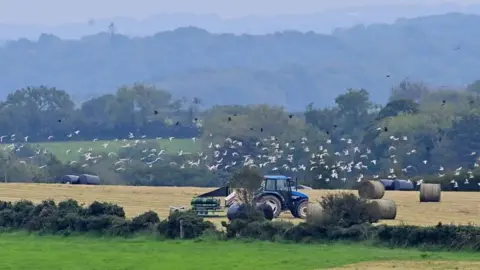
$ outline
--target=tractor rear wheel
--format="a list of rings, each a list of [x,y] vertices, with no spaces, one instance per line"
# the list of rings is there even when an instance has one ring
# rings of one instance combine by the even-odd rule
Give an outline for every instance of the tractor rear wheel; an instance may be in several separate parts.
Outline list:
[[[303,219],[306,219],[307,217],[307,213],[308,201],[302,201],[297,207],[295,211],[296,213],[296,217]]]
[[[266,196],[262,196],[258,201],[258,204],[266,204],[270,206],[272,208],[273,212],[273,217],[276,218],[279,216],[282,211],[282,207],[281,202],[277,197],[270,195],[264,195]]]

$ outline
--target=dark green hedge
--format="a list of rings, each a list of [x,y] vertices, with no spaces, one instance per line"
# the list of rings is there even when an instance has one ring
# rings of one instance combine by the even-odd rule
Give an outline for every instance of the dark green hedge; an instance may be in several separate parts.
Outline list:
[[[48,200],[36,205],[29,201],[20,201],[13,203],[0,201],[0,227],[3,231],[16,230],[26,230],[32,232],[54,234],[69,235],[73,233],[86,233],[107,236],[118,236],[127,237],[142,233],[161,236],[165,238],[180,238],[180,220],[183,220],[183,227],[184,237],[188,239],[198,238],[207,232],[212,232],[224,239],[252,239],[270,241],[283,241],[313,243],[325,242],[342,240],[347,241],[370,241],[377,244],[393,247],[443,248],[453,250],[463,250],[467,249],[480,251],[480,226],[459,226],[439,224],[431,227],[374,225],[367,223],[362,223],[346,226],[304,223],[296,225],[286,222],[265,220],[260,215],[246,216],[236,219],[231,222],[221,222],[226,229],[222,231],[217,230],[211,222],[205,221],[190,211],[173,213],[167,219],[161,220],[155,212],[150,211],[131,219],[126,218],[122,207],[108,203],[95,202],[88,206],[83,206],[72,200],[63,201],[57,204],[53,201]]]
[[[161,221],[157,213],[150,211],[142,214],[131,219],[126,219],[124,209],[117,205],[108,203],[94,202],[86,207],[80,205],[74,200],[69,200],[63,201],[57,204],[51,200],[44,201],[36,206],[32,202],[23,200],[13,203],[0,201],[0,228],[7,230],[26,230],[32,232],[68,235],[74,233],[88,233],[109,236],[122,236],[126,237],[134,235],[138,233],[145,232],[156,234],[169,238],[176,238],[179,234],[179,220],[184,219],[184,238],[194,238],[200,236],[204,230],[214,228],[213,224],[197,216],[193,212],[176,213]]]
[[[480,227],[476,226],[459,226],[438,224],[437,226],[428,227],[412,226],[395,226],[381,225],[377,226],[369,224],[354,225],[348,228],[340,227],[330,227],[318,226],[306,223],[302,223],[295,225],[282,222],[270,222],[266,221],[240,224],[240,222],[234,221],[234,225],[229,226],[229,230],[227,230],[227,237],[232,238],[251,238],[271,241],[282,240],[312,243],[337,241],[341,240],[346,241],[372,241],[376,244],[392,247],[404,247],[439,248],[451,250],[464,250],[468,249],[480,251]]]

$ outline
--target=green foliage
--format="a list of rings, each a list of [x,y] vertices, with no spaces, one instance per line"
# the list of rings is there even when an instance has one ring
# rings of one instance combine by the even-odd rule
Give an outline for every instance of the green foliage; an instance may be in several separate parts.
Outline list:
[[[214,229],[214,224],[208,221],[204,221],[201,217],[197,216],[194,211],[187,211],[185,212],[174,212],[169,215],[168,219],[162,221],[158,224],[157,229],[160,234],[168,238],[179,238],[181,230],[181,224],[183,227],[184,239],[190,239],[199,237],[204,231]]]
[[[283,234],[289,229],[291,229],[294,225],[290,223],[286,222],[276,221],[265,221],[267,220],[249,222],[245,220],[235,220],[226,226],[226,235],[227,239],[232,238],[238,238],[264,240],[268,241],[279,240],[283,240]]]
[[[425,84],[421,82],[417,82],[408,80],[402,80],[398,85],[394,86],[391,90],[391,94],[388,102],[392,102],[396,100],[407,100],[418,101],[424,97],[424,96],[429,94],[429,90]]]
[[[104,140],[98,141],[78,141],[56,142],[42,142],[29,144],[34,149],[44,149],[56,157],[63,162],[77,161],[82,160],[83,153],[77,153],[78,149],[90,149],[91,147],[93,153],[105,153],[106,156],[110,152],[118,153],[128,151],[121,147],[128,144],[135,145],[135,140],[120,141]],[[151,139],[146,140],[146,144],[137,145],[144,149],[149,146],[163,150],[169,154],[177,154],[178,151],[187,149],[192,152],[201,151],[200,143],[195,143],[190,139],[175,139],[171,141],[167,139]],[[104,147],[105,143],[108,146]],[[70,152],[66,153],[68,149]]]
[[[229,185],[234,188],[237,195],[241,202],[249,208],[252,208],[251,204],[252,204],[255,194],[261,187],[263,181],[263,177],[261,173],[257,168],[252,167],[243,167],[233,175],[232,179],[229,181]]]
[[[250,204],[241,204],[236,212],[230,217],[232,221],[228,222],[222,221],[221,225],[225,228],[226,232],[226,238],[232,238],[241,236],[243,229],[249,224],[261,224],[266,221],[264,214],[257,209],[254,205]]]
[[[152,211],[149,211],[133,218],[131,222],[131,226],[133,230],[137,230],[146,229],[150,226],[151,226],[160,222],[160,219],[157,213]]]
[[[100,216],[104,215],[122,217],[120,218],[125,218],[125,213],[122,207],[118,206],[118,205],[105,202],[101,202],[95,201],[91,204],[90,204],[86,211],[87,211],[86,215],[93,216]]]
[[[387,226],[383,225],[376,228],[376,236],[379,242],[387,244],[396,247],[417,247],[436,246],[446,248],[452,250],[472,249],[480,252],[480,241],[479,237],[480,233],[480,227],[471,225],[467,226],[444,225],[440,223],[436,226],[432,227],[402,226]]]
[[[479,226],[471,226],[439,225],[432,227],[410,226],[401,225],[397,226],[382,225],[374,226],[367,223],[354,225],[350,227],[322,226],[305,223],[294,225],[283,222],[258,221],[254,222],[235,223],[235,231],[227,232],[227,237],[232,238],[248,238],[265,240],[270,241],[287,241],[300,242],[319,243],[327,241],[369,241],[379,245],[395,247],[439,248],[453,250],[480,250],[480,242],[478,238],[480,231]]]
[[[317,245],[270,243],[251,240],[245,241],[218,241],[202,238],[195,241],[159,241],[153,238],[149,240],[142,236],[131,240],[119,238],[107,239],[78,236],[73,236],[66,239],[62,237],[30,235],[16,232],[14,233],[1,233],[0,238],[0,246],[9,248],[3,249],[1,255],[3,268],[14,270],[34,269],[38,270],[63,269],[70,269],[73,264],[77,270],[103,269],[101,270],[135,269],[140,267],[144,269],[178,269],[180,264],[182,269],[198,269],[221,270],[225,269],[226,265],[239,265],[240,269],[258,269],[261,262],[263,269],[287,270],[292,268],[299,269],[334,269],[348,267],[352,264],[385,260],[396,261],[397,268],[402,268],[404,260],[412,262],[413,266],[422,265],[429,266],[434,265],[446,269],[464,268],[469,267],[474,270],[478,263],[478,253],[472,252],[463,252],[421,251],[417,249],[392,249],[368,246],[363,244],[342,243]]]
[[[379,112],[377,117],[376,120],[381,120],[390,117],[394,117],[399,115],[400,114],[415,114],[419,112],[419,104],[414,102],[413,100],[405,99],[398,99],[390,102],[383,108]]]
[[[57,204],[51,200],[47,200],[35,206],[31,201],[19,201],[14,203],[0,202],[0,227],[5,229],[24,230],[43,233],[68,235],[72,233],[91,233],[104,235],[121,236],[130,236],[147,228],[147,224],[152,220],[140,216],[131,221],[125,218],[125,213],[121,207],[108,203],[95,202],[85,208],[73,200],[69,200],[63,201]]]
[[[3,231],[10,230],[25,230],[45,234],[58,234],[62,235],[81,234],[92,234],[102,236],[112,236],[129,237],[139,233],[145,233],[149,235],[159,235],[165,238],[174,239],[179,238],[182,224],[185,239],[204,238],[212,237],[216,239],[252,239],[270,241],[316,242],[335,241],[372,241],[377,244],[398,247],[442,248],[456,250],[472,250],[480,251],[480,227],[471,225],[467,226],[443,225],[440,223],[435,227],[373,225],[362,221],[367,219],[346,208],[350,206],[354,209],[358,209],[354,198],[345,195],[341,197],[327,196],[328,203],[323,206],[329,209],[336,209],[345,213],[334,224],[302,223],[295,225],[290,222],[265,220],[261,215],[250,214],[241,216],[229,222],[221,222],[225,230],[217,230],[213,224],[196,215],[193,211],[171,213],[167,219],[161,220],[155,212],[149,211],[131,219],[125,218],[121,206],[96,202],[86,208],[73,200],[62,201],[57,204],[51,200],[46,200],[36,205],[29,201],[19,201],[15,203],[0,201],[0,227]],[[349,218],[347,212],[354,216]]]
[[[325,217],[321,219],[321,224],[315,224],[329,227],[342,227],[346,228],[366,223],[374,223],[379,221],[380,217],[377,213],[371,211],[367,201],[351,193],[345,192],[339,193],[329,194],[322,197],[319,203],[324,212]]]
[[[21,89],[10,95],[4,103],[0,103],[0,129],[16,133],[16,138],[6,133],[0,151],[0,182],[56,182],[63,174],[98,174],[104,184],[183,186],[219,186],[234,175],[243,164],[258,166],[258,174],[276,173],[294,176],[302,183],[317,188],[352,188],[359,174],[358,169],[343,171],[341,177],[346,181],[328,181],[332,166],[336,166],[339,161],[360,166],[364,178],[389,176],[392,168],[397,178],[413,179],[430,178],[438,173],[439,166],[444,168],[445,178],[436,180],[441,182],[443,191],[454,188],[448,181],[459,180],[455,171],[459,167],[473,172],[467,176],[470,184],[459,184],[459,190],[479,191],[480,187],[473,153],[480,153],[477,132],[480,101],[474,91],[428,88],[421,82],[404,81],[393,88],[390,102],[383,107],[373,102],[369,92],[364,89],[350,89],[334,98],[335,105],[328,108],[314,108],[311,103],[303,113],[292,113],[279,106],[263,105],[223,105],[201,110],[199,98],[174,100],[169,92],[147,85],[136,84],[85,102],[78,110],[71,105],[71,101],[64,91],[43,86]],[[37,129],[31,129],[32,124],[16,118],[31,115],[35,122],[44,123]],[[118,166],[119,158],[131,160]],[[22,142],[25,135],[29,136],[27,143]],[[298,168],[309,163],[305,170]],[[183,138],[167,140],[171,136]],[[275,161],[267,160],[275,155]],[[395,153],[388,149],[396,147]],[[85,156],[88,151],[90,158]]]

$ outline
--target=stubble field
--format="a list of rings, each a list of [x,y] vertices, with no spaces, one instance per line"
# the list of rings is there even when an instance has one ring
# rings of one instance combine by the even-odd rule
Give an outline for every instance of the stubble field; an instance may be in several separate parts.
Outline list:
[[[145,187],[123,186],[93,186],[50,184],[35,184],[1,183],[0,188],[0,200],[9,201],[15,201],[23,199],[39,202],[46,199],[53,199],[59,201],[71,198],[83,203],[90,203],[96,200],[114,203],[122,206],[128,216],[134,216],[149,210],[157,212],[161,218],[167,218],[170,206],[184,206],[189,207],[191,198],[202,193],[212,190],[208,188],[184,187]],[[397,205],[397,220],[383,222],[388,224],[435,225],[439,222],[446,224],[452,223],[457,224],[480,224],[480,193],[474,192],[442,192],[442,199],[440,203],[419,203],[419,193],[415,191],[409,192],[387,191],[384,198],[394,200]],[[310,196],[310,201],[314,202],[321,199],[321,196],[331,192],[340,192],[342,191],[318,190],[308,190],[302,191]],[[291,218],[288,212],[280,216],[286,220],[299,221]],[[217,224],[226,218],[215,218],[210,220]]]
[[[374,269],[378,270],[393,269],[478,269],[480,263],[474,253],[463,252],[455,253],[427,253],[416,250],[393,250],[351,245],[287,245],[276,243],[259,243],[221,242],[223,248],[219,249],[219,243],[195,242],[155,241],[151,239],[134,239],[130,240],[85,238],[76,237],[70,238],[0,234],[0,243],[11,247],[1,258],[0,268],[11,269],[25,269],[33,266],[37,269],[81,269],[157,269],[162,266],[178,267],[180,269],[196,269],[200,268],[223,269],[227,266],[231,269],[290,269],[294,267],[305,269]],[[168,216],[169,206],[188,206],[192,197],[211,190],[207,188],[180,187],[87,186],[75,185],[2,183],[0,187],[0,200],[13,201],[25,199],[37,202],[47,199],[59,201],[71,198],[84,203],[90,203],[96,200],[115,203],[125,208],[127,216],[134,216],[149,210],[156,211],[162,219]],[[480,224],[480,193],[443,192],[441,203],[418,203],[419,192],[393,192],[386,192],[385,198],[397,201],[397,220],[385,222],[391,224],[434,225],[440,222],[445,223],[466,224],[471,223]],[[313,203],[327,193],[342,191],[306,190]],[[288,215],[284,214],[281,219],[299,222]],[[267,260],[259,264],[266,257],[285,258],[282,260]],[[217,226],[224,218],[211,219]],[[213,256],[208,252],[216,252],[217,256]],[[83,260],[89,257],[88,264]],[[225,252],[218,255],[219,250]]]

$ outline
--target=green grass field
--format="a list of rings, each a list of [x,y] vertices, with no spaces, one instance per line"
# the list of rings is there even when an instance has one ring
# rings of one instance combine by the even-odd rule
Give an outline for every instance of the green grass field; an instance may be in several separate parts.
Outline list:
[[[34,147],[40,147],[55,155],[60,161],[66,161],[77,160],[80,156],[91,148],[92,153],[107,152],[105,153],[113,152],[117,152],[123,148],[121,147],[128,144],[133,145],[135,144],[135,140],[122,141],[122,140],[115,141],[78,141],[56,142],[48,142],[31,144]],[[171,141],[167,139],[152,139],[150,140],[146,140],[147,143],[157,145],[157,151],[162,149],[169,153],[176,153],[181,150],[188,152],[193,152],[200,151],[201,147],[200,141],[195,142],[190,139],[175,139]],[[138,140],[140,141],[139,145],[141,145],[142,140]],[[80,153],[78,149],[82,149]],[[67,150],[71,151],[67,154]]]
[[[358,262],[373,261],[398,260],[403,261],[449,261],[453,260],[464,261],[471,261],[478,260],[478,254],[465,252],[461,253],[451,253],[441,252],[435,253],[412,250],[383,249],[356,245],[337,244],[333,245],[310,245],[257,242],[250,243],[207,241],[194,242],[190,241],[157,241],[140,238],[127,240],[123,239],[105,239],[89,237],[60,237],[28,235],[23,233],[8,234],[0,234],[0,245],[3,249],[0,253],[0,269],[69,269],[99,269],[103,270],[112,269],[212,269],[290,269],[317,269],[337,267]]]

